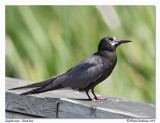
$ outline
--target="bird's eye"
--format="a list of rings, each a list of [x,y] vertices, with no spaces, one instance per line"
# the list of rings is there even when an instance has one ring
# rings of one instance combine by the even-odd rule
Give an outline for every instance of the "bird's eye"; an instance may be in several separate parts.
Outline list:
[[[113,38],[108,38],[108,40],[113,41]]]

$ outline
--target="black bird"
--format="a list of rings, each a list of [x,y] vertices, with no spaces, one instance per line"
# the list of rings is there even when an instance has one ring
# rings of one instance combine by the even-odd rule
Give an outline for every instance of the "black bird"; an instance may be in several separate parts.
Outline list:
[[[25,86],[9,89],[11,90],[25,88],[31,88],[36,87],[36,88],[32,90],[21,94],[21,95],[34,94],[42,93],[48,91],[55,90],[63,88],[67,88],[69,87],[72,89],[80,91],[85,91],[90,101],[91,100],[92,100],[88,93],[90,89],[94,97],[94,101],[104,100],[106,98],[97,98],[94,92],[94,87],[98,84],[104,80],[110,75],[114,68],[116,64],[117,60],[116,49],[120,44],[125,43],[132,42],[128,40],[118,40],[114,37],[112,36],[108,36],[110,37],[106,37],[102,38],[100,42],[98,47],[98,51],[92,55],[83,60],[75,66],[67,71],[67,72],[60,74],[59,74],[48,79],[39,83],[37,83]]]

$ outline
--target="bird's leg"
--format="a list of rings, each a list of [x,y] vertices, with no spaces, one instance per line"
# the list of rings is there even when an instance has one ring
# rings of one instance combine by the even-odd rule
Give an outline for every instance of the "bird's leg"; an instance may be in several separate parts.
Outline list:
[[[87,97],[88,95],[88,100],[91,101],[92,100],[88,93],[89,91],[88,89],[86,92]]]
[[[94,92],[94,88],[92,88],[91,91],[94,96],[94,100],[92,101],[95,101],[106,100],[106,98],[97,98],[97,97]]]

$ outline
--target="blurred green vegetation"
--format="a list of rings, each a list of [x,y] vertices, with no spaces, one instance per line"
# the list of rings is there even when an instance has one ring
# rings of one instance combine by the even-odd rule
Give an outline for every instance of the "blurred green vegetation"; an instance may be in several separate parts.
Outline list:
[[[114,36],[120,39],[126,39],[131,40],[134,42],[119,46],[117,50],[118,60],[116,67],[110,77],[96,87],[96,93],[127,98],[130,99],[155,104],[155,6],[106,6],[107,10],[103,13],[113,11],[113,14],[106,14],[108,15],[105,19],[105,14],[101,14],[97,6],[6,6],[6,76],[16,78],[33,81],[35,82],[44,80],[52,76],[66,71],[88,56],[97,51],[98,44],[101,38],[105,36]],[[108,25],[107,21],[111,22]],[[116,17],[114,22],[114,15]]]

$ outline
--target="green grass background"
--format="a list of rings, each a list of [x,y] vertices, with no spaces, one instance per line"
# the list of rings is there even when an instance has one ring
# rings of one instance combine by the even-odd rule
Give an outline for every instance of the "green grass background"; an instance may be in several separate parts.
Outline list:
[[[52,76],[66,71],[88,56],[97,51],[98,44],[101,38],[105,36],[114,36],[120,39],[125,39],[132,40],[132,43],[124,44],[117,48],[118,62],[111,76],[95,88],[96,93],[127,98],[148,103],[155,103],[155,6],[108,6],[108,11],[112,10],[117,17],[118,23],[112,20],[112,14],[108,14],[106,20],[111,20],[109,25],[107,24],[104,18],[96,6],[6,6],[6,62],[6,76],[26,80],[35,81],[35,82],[44,80]],[[115,28],[111,27],[115,25]]]

